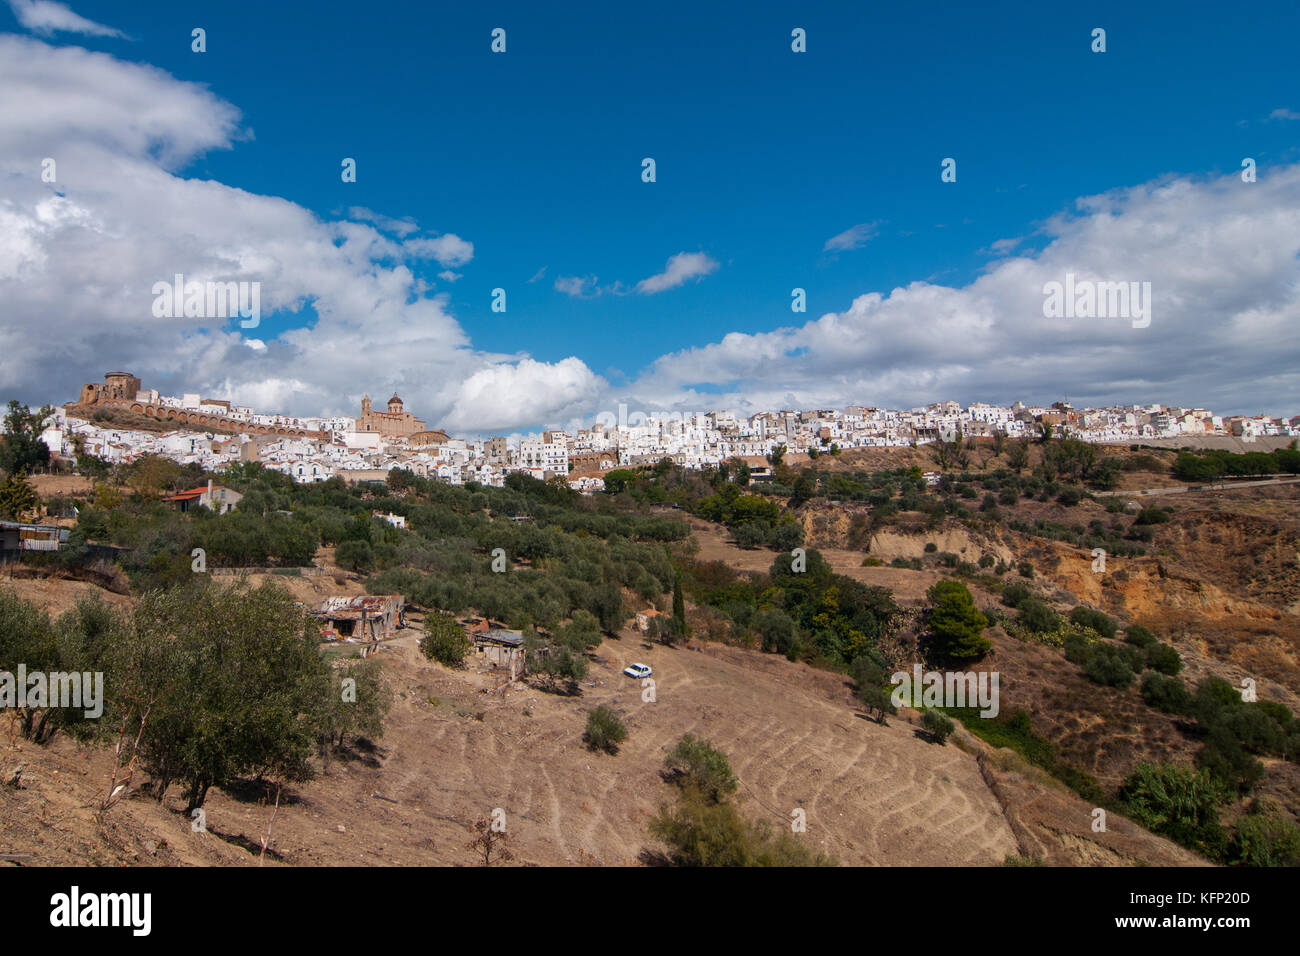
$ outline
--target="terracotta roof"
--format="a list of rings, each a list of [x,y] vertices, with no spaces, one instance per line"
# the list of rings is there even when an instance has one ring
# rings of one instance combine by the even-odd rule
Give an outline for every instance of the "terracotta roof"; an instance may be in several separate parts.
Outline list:
[[[162,500],[180,500],[199,497],[208,491],[208,487],[205,485],[185,491],[179,493],[175,495],[163,498]],[[211,490],[215,491],[224,487],[219,485],[213,485]]]

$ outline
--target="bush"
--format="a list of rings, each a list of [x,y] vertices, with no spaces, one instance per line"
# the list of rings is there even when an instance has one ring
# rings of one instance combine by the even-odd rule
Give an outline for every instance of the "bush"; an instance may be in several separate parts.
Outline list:
[[[767,535],[766,544],[771,550],[788,552],[802,545],[804,541],[804,527],[796,521],[776,526]]]
[[[1083,605],[1079,605],[1072,609],[1069,618],[1072,624],[1093,629],[1106,638],[1113,638],[1117,630],[1117,625],[1110,617],[1098,610]]]
[[[1162,712],[1172,714],[1184,714],[1190,709],[1192,698],[1181,680],[1158,673],[1148,673],[1142,678],[1141,691],[1144,702]]]
[[[1061,625],[1061,619],[1058,613],[1038,597],[1029,597],[1020,602],[1018,609],[1020,613],[1019,623],[1035,634],[1044,634],[1058,629]]]
[[[1172,646],[1162,643],[1156,643],[1145,647],[1145,663],[1147,667],[1164,675],[1173,676],[1178,674],[1182,668],[1182,662],[1179,654]]]
[[[425,622],[425,635],[419,640],[420,647],[425,656],[448,667],[457,668],[462,667],[466,656],[472,647],[472,643],[464,628],[451,614],[429,614]]]
[[[937,545],[933,542],[927,542],[924,547],[924,553],[933,553],[937,551]]]
[[[669,847],[668,859],[673,865],[697,867],[756,867],[835,866],[834,860],[818,852],[789,832],[773,831],[767,821],[749,822],[743,819],[733,805],[727,802],[710,803],[697,793],[684,790],[675,808],[664,807],[650,823],[650,833]]]
[[[1084,672],[1090,679],[1099,684],[1122,688],[1131,685],[1135,677],[1134,671],[1113,648],[1102,645],[1096,648],[1083,665]]]
[[[768,529],[762,521],[751,521],[731,529],[736,545],[743,549],[751,550],[761,548],[766,544],[768,536]]]
[[[1157,638],[1147,629],[1139,625],[1131,625],[1126,629],[1125,640],[1129,643],[1144,648],[1153,645],[1157,643]]]
[[[1082,492],[1078,487],[1072,486],[1065,486],[1057,497],[1057,501],[1063,505],[1070,507],[1077,506],[1082,499]]]
[[[1237,824],[1231,850],[1231,862],[1249,866],[1284,866],[1288,867],[1300,865],[1300,828],[1286,819],[1269,814],[1256,813],[1242,817]]]
[[[1170,764],[1141,764],[1122,784],[1119,794],[1132,818],[1154,833],[1165,836],[1217,859],[1223,851],[1226,839],[1218,820],[1218,807],[1227,797],[1222,787],[1205,772]]]
[[[665,760],[665,768],[677,783],[695,788],[710,803],[718,803],[737,790],[738,783],[725,754],[706,741],[687,733],[678,741]]]
[[[925,710],[922,715],[922,727],[933,739],[941,745],[946,744],[946,740],[955,728],[953,721],[938,711],[932,710]]]
[[[1167,509],[1156,506],[1149,506],[1141,509],[1134,523],[1137,525],[1150,525],[1170,522],[1170,513]]]
[[[995,563],[994,557],[990,554],[983,554],[978,560],[978,566],[983,569],[988,569],[993,567]]]
[[[1024,578],[1029,579],[1034,577],[1034,567],[1032,563],[1027,560],[1021,560],[1017,566],[1019,575]]]
[[[1018,608],[1023,601],[1031,596],[1032,592],[1027,585],[1017,582],[1013,582],[1005,587],[1002,592],[1001,600],[1004,605],[1013,608]]]
[[[1197,765],[1217,781],[1227,790],[1242,794],[1248,793],[1263,776],[1264,769],[1262,763],[1248,752],[1230,726],[1226,723],[1212,728],[1202,748],[1194,758]]]
[[[618,753],[618,747],[627,737],[626,726],[615,712],[604,705],[598,705],[588,713],[583,739],[589,750],[595,751],[600,750],[612,755]]]

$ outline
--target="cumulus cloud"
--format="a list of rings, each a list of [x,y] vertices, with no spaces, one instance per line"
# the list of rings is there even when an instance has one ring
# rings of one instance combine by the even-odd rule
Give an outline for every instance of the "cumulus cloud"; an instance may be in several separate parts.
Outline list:
[[[453,395],[452,407],[443,419],[450,427],[471,431],[499,431],[511,428],[522,422],[550,423],[584,415],[594,407],[596,398],[608,385],[575,356],[555,363],[544,363],[525,358],[513,363],[499,363],[480,369],[458,384]]]
[[[669,353],[656,361],[630,389],[647,400],[684,407],[818,407],[855,401],[906,407],[950,397],[966,401],[1054,400],[1064,394],[1081,403],[1161,401],[1208,405],[1220,412],[1263,410],[1294,414],[1300,404],[1300,338],[1294,334],[1300,315],[1300,166],[1274,168],[1265,181],[1245,185],[1237,174],[1211,179],[1172,177],[1077,200],[1074,210],[1049,218],[1043,232],[1051,239],[1040,253],[996,260],[976,281],[958,288],[918,281],[884,294],[866,291],[841,312],[829,313],[802,325],[756,334],[732,332],[713,344]],[[1070,273],[1082,280],[1151,282],[1154,308],[1149,328],[1134,328],[1128,319],[1045,319],[1043,286]]]
[[[873,222],[855,225],[827,240],[823,248],[824,252],[848,251],[859,248],[878,234],[878,223]]]
[[[1279,108],[1272,111],[1269,116],[1269,119],[1294,120],[1300,120],[1300,113],[1286,108]]]
[[[234,148],[245,136],[237,109],[197,84],[181,82],[163,71],[80,49],[54,47],[31,38],[0,35],[0,257],[0,375],[11,395],[31,402],[65,401],[111,367],[128,369],[165,393],[196,391],[296,414],[355,414],[362,392],[395,389],[428,421],[474,422],[476,399],[489,403],[487,418],[500,428],[534,426],[549,409],[566,409],[586,387],[594,405],[602,385],[575,357],[556,364],[553,376],[546,363],[476,350],[442,295],[431,295],[406,262],[429,257],[449,266],[468,261],[473,244],[451,234],[399,243],[366,221],[326,220],[285,199],[251,193],[210,180],[184,178],[176,172],[207,151]],[[152,286],[179,273],[188,281],[254,281],[260,284],[263,329],[274,314],[302,313],[298,328],[244,339],[236,318],[155,318]],[[463,384],[499,365],[508,365],[517,381],[537,390],[513,402]],[[46,158],[54,160],[55,181],[42,181]]]
[[[49,36],[56,32],[68,32],[86,35],[122,38],[126,35],[118,30],[81,17],[65,5],[49,0],[8,0],[8,4],[23,27],[43,36]]]
[[[670,257],[663,272],[640,281],[635,288],[639,294],[653,294],[679,286],[692,279],[697,279],[712,273],[718,269],[719,263],[704,253],[690,253],[682,252]]]

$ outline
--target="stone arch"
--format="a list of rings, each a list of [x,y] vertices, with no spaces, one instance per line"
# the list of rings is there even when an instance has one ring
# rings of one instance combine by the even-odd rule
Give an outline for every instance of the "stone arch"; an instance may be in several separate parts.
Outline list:
[[[131,404],[130,410],[135,413],[143,413],[144,409],[142,404],[138,403]]]

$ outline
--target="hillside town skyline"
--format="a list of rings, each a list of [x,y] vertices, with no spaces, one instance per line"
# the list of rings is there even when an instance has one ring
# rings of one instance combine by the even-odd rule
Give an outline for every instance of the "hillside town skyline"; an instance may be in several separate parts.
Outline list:
[[[703,469],[737,458],[759,465],[778,451],[812,456],[862,448],[913,448],[939,441],[1068,437],[1096,443],[1216,439],[1244,442],[1300,436],[1300,416],[1218,415],[1207,408],[1148,403],[1080,409],[1063,400],[1046,405],[937,402],[904,410],[852,403],[839,408],[765,410],[744,416],[723,409],[700,412],[630,410],[626,405],[595,415],[589,425],[506,435],[456,437],[413,414],[396,392],[379,410],[368,393],[362,396],[358,415],[294,416],[196,393],[165,396],[128,372],[109,372],[101,383],[86,383],[76,401],[55,407],[42,436],[54,455],[69,458],[81,453],[122,464],[151,453],[216,472],[238,462],[257,462],[301,482],[321,482],[337,475],[349,481],[382,479],[394,467],[453,484],[471,482],[498,487],[509,472],[525,472],[543,480],[561,476],[580,492],[603,489],[601,474],[615,468],[649,465],[667,458],[686,468]],[[131,416],[152,420],[149,427],[132,427]]]

